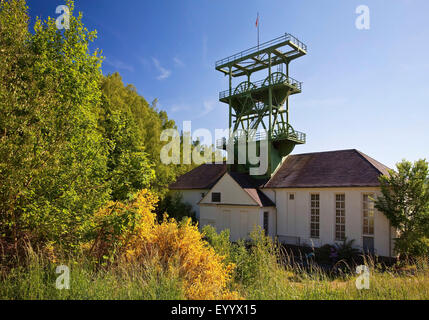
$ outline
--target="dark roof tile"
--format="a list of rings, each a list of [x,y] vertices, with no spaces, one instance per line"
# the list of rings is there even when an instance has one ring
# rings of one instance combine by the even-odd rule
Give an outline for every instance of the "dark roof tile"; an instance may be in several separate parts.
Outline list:
[[[225,164],[204,164],[192,170],[177,178],[176,182],[169,185],[169,188],[173,190],[200,189],[211,189],[214,185],[225,173],[227,168]]]
[[[353,149],[351,150],[345,150],[302,154],[292,155],[288,156],[279,169],[266,184],[264,188],[293,188],[316,187],[346,187],[379,186],[378,176],[388,173],[389,168],[359,151]]]
[[[251,176],[247,174],[242,173],[230,172],[230,175],[249,195],[260,207],[264,207],[275,206],[275,204],[258,188],[264,185],[267,180],[256,179]]]

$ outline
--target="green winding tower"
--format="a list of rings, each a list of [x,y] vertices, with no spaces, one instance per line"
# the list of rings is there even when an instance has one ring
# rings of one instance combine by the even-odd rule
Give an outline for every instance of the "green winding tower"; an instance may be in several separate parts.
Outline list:
[[[221,92],[219,96],[220,101],[229,105],[229,128],[237,134],[232,142],[234,146],[234,164],[228,167],[231,171],[248,172],[251,165],[248,160],[243,164],[238,164],[238,146],[243,140],[239,137],[247,137],[247,148],[250,143],[255,143],[257,151],[261,141],[268,140],[268,169],[263,178],[271,176],[281,162],[284,157],[291,153],[297,144],[304,144],[306,140],[306,135],[295,130],[290,123],[289,114],[289,96],[294,94],[301,93],[302,83],[289,76],[289,66],[291,62],[307,53],[307,46],[292,35],[287,33],[282,36],[223,59],[216,62],[215,69],[229,77],[229,89]],[[227,139],[217,140],[217,148],[227,150]],[[264,78],[254,82],[250,77],[255,73],[265,73]],[[233,78],[241,78],[235,88],[232,84]]]

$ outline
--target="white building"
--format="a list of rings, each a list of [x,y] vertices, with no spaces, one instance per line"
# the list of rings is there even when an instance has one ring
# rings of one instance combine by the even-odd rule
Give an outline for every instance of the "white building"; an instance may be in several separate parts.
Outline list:
[[[261,180],[242,173],[228,172],[225,164],[205,164],[180,177],[169,188],[183,194],[183,201],[190,203],[196,211],[201,227],[208,224],[213,225],[219,231],[229,228],[232,241],[248,238],[251,231],[258,225],[265,229],[268,234],[286,244],[318,246],[342,242],[345,238],[355,240],[355,245],[362,250],[370,250],[381,256],[393,256],[393,236],[394,232],[385,216],[374,208],[373,199],[380,195],[378,176],[388,173],[389,168],[357,150],[338,151],[290,155],[286,157],[283,162],[269,180]]]

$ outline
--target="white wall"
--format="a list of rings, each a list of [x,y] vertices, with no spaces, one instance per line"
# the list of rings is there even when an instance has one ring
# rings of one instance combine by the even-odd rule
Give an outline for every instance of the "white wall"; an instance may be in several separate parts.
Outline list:
[[[254,206],[258,204],[251,198],[247,192],[242,189],[239,185],[229,174],[225,174],[207,194],[200,203],[211,204],[211,195],[213,192],[217,192],[221,193],[221,203],[224,204],[249,205]]]
[[[363,222],[362,199],[364,193],[374,193],[376,196],[380,194],[379,188],[318,188],[314,189],[306,188],[299,188],[295,189],[283,189],[267,190],[266,194],[273,198],[273,191],[275,195],[277,210],[277,233],[280,238],[290,239],[291,243],[299,237],[301,245],[306,244],[316,246],[335,243],[335,195],[338,193],[345,193],[346,235],[347,239],[355,239],[355,246],[362,249],[362,236]],[[383,214],[375,210],[374,235],[374,245],[376,254],[383,256],[390,256],[393,248],[390,242],[394,233],[389,233],[389,221]],[[319,239],[310,239],[310,193],[318,193],[320,196],[320,235]],[[289,200],[289,193],[295,194],[295,200]]]
[[[276,208],[274,207],[263,207],[265,208],[260,208],[260,215],[261,219],[259,224],[263,229],[263,216],[264,212],[268,212],[269,214],[268,233],[269,236],[273,238],[277,237],[277,225]]]
[[[273,237],[278,235],[280,239],[285,239],[291,243],[297,244],[298,238],[301,245],[305,244],[319,246],[327,243],[331,244],[335,243],[335,194],[344,192],[346,205],[346,238],[355,240],[356,247],[362,249],[362,226],[363,222],[362,211],[362,194],[372,192],[379,196],[379,188],[321,188],[313,189],[307,188],[285,189],[263,189],[264,193],[276,204],[277,208],[260,208],[254,201],[227,173],[211,190],[183,190],[179,191],[182,195],[185,202],[190,203],[197,214],[201,226],[208,224],[214,224],[218,232],[225,229],[230,229],[232,242],[242,238],[247,238],[249,233],[253,230],[255,225],[263,226],[263,211],[269,211],[269,235]],[[393,245],[394,229],[389,233],[389,222],[383,214],[375,210],[374,246],[377,254],[383,256],[390,256],[393,251]],[[310,193],[320,193],[320,239],[310,239]],[[221,204],[211,203],[211,192],[221,192]],[[289,200],[289,193],[295,194],[295,200]],[[202,201],[201,197],[202,193],[207,194]],[[201,199],[201,205],[197,204]]]
[[[250,197],[248,193],[241,188],[233,178],[226,174],[218,182],[208,193],[200,203],[200,226],[203,227],[208,224],[213,225],[219,233],[226,229],[230,229],[230,240],[235,241],[242,239],[248,239],[251,232],[258,226],[263,227],[263,212],[269,212],[269,234],[274,237],[275,235],[275,207],[262,208]],[[212,203],[211,192],[221,192],[221,203]]]
[[[214,226],[218,233],[228,228],[230,231],[230,241],[236,241],[240,239],[248,239],[250,234],[255,228],[256,226],[260,225],[261,217],[261,212],[259,207],[253,206],[227,206],[219,205],[201,204],[201,209],[200,224],[201,228],[208,224]]]

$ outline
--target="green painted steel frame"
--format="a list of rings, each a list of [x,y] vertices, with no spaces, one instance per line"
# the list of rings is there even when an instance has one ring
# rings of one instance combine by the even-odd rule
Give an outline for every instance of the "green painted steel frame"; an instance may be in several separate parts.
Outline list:
[[[259,136],[258,140],[267,139],[269,150],[269,175],[274,170],[281,158],[291,152],[296,144],[302,144],[306,142],[306,135],[293,129],[289,122],[289,96],[302,92],[302,83],[289,76],[289,65],[291,61],[305,55],[307,51],[307,46],[295,37],[285,32],[285,35],[266,42],[216,62],[215,69],[229,76],[229,89],[221,92],[219,96],[219,101],[229,104],[229,128],[234,132],[240,130],[248,136],[251,131],[262,127],[268,134],[264,137]],[[268,77],[256,82],[251,82],[251,75],[255,72],[268,69]],[[232,85],[232,78],[245,76],[248,78],[233,89]],[[273,66],[281,66],[286,64],[286,74],[279,72],[272,72]],[[225,149],[226,141],[223,139],[216,144],[218,148]]]

